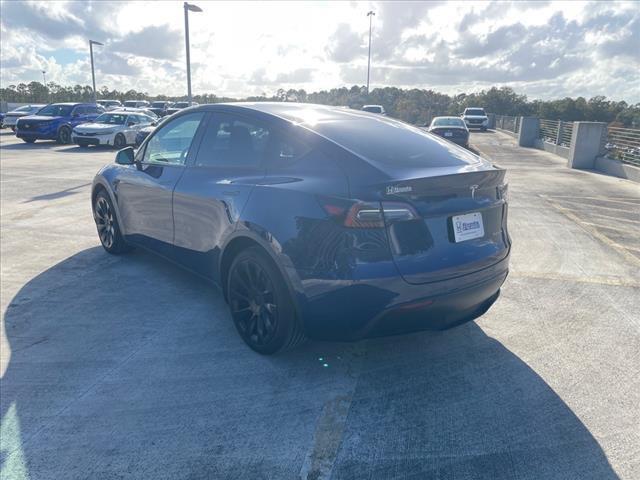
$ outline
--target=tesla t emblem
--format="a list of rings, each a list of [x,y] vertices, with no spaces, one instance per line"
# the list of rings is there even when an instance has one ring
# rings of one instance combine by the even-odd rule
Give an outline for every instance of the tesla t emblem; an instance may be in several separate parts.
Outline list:
[[[475,195],[476,191],[479,187],[478,185],[472,185],[470,186],[471,194],[471,198],[474,199],[475,199]]]

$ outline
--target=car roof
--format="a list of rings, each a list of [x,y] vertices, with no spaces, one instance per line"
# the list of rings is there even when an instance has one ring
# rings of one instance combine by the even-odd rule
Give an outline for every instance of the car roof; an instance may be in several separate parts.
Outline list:
[[[454,119],[462,121],[460,117],[458,116],[436,116],[438,117],[434,117],[432,121],[438,119]]]
[[[363,110],[347,109],[337,106],[289,102],[233,102],[229,103],[206,104],[185,109],[180,111],[181,115],[203,110],[210,111],[236,111],[240,113],[247,110],[275,117],[292,124],[302,126],[336,144],[342,146],[341,142],[327,134],[323,126],[330,124],[335,125],[348,122],[350,127],[357,130],[362,138],[371,135],[371,126],[378,126],[382,123],[392,128],[416,128],[411,125],[394,118],[364,111]]]

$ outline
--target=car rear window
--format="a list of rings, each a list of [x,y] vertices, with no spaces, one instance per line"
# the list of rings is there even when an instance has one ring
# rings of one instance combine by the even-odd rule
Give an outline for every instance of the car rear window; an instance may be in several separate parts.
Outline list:
[[[461,119],[451,117],[453,118],[437,118],[433,120],[433,122],[432,126],[453,126],[464,127],[465,125],[463,121]]]
[[[331,121],[321,122],[313,126],[313,130],[344,147],[354,153],[376,163],[384,165],[414,168],[433,167],[443,167],[461,165],[468,165],[468,161],[453,155],[442,154],[442,145],[425,131],[399,121],[389,120],[385,117],[365,118],[335,122]],[[438,150],[437,156],[433,153]]]

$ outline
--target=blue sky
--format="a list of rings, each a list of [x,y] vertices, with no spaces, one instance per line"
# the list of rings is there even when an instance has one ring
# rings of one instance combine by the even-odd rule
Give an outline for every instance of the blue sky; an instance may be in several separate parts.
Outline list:
[[[372,60],[372,87],[429,88],[451,94],[480,90],[495,85],[508,85],[532,98],[553,98],[601,95],[633,103],[640,102],[640,10],[638,2],[556,2],[552,1],[490,2],[213,2],[194,0],[205,11],[190,15],[193,87],[195,92],[239,97],[273,92],[279,88],[303,88],[309,91],[366,83],[368,27],[367,11],[374,10]],[[125,90],[132,88],[155,94],[181,95],[185,89],[183,2],[70,1],[5,1],[0,2],[2,42],[0,80],[1,86],[42,79],[41,70],[47,70],[47,80],[63,84],[91,84],[87,44],[89,37],[106,44],[96,49],[97,84]]]

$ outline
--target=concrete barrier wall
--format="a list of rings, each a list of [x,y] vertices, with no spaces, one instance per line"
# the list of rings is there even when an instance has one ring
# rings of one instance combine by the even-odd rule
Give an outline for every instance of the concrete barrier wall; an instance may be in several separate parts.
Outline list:
[[[553,153],[562,157],[566,159],[569,159],[570,152],[570,148],[546,142],[541,139],[536,139],[533,146],[535,148]]]
[[[499,131],[508,135],[516,139],[518,139],[518,134],[514,132],[496,127],[495,130]]]
[[[539,119],[532,117],[520,117],[520,131],[516,133],[498,127],[497,130],[517,139],[519,146],[530,147],[550,152],[566,159],[568,168],[596,170],[606,174],[640,183],[640,167],[627,164],[603,155],[603,146],[607,137],[607,124],[600,122],[573,122],[571,142],[569,147],[547,142],[539,138]]]
[[[640,167],[624,163],[606,156],[600,156],[595,159],[594,169],[606,174],[640,183]]]

